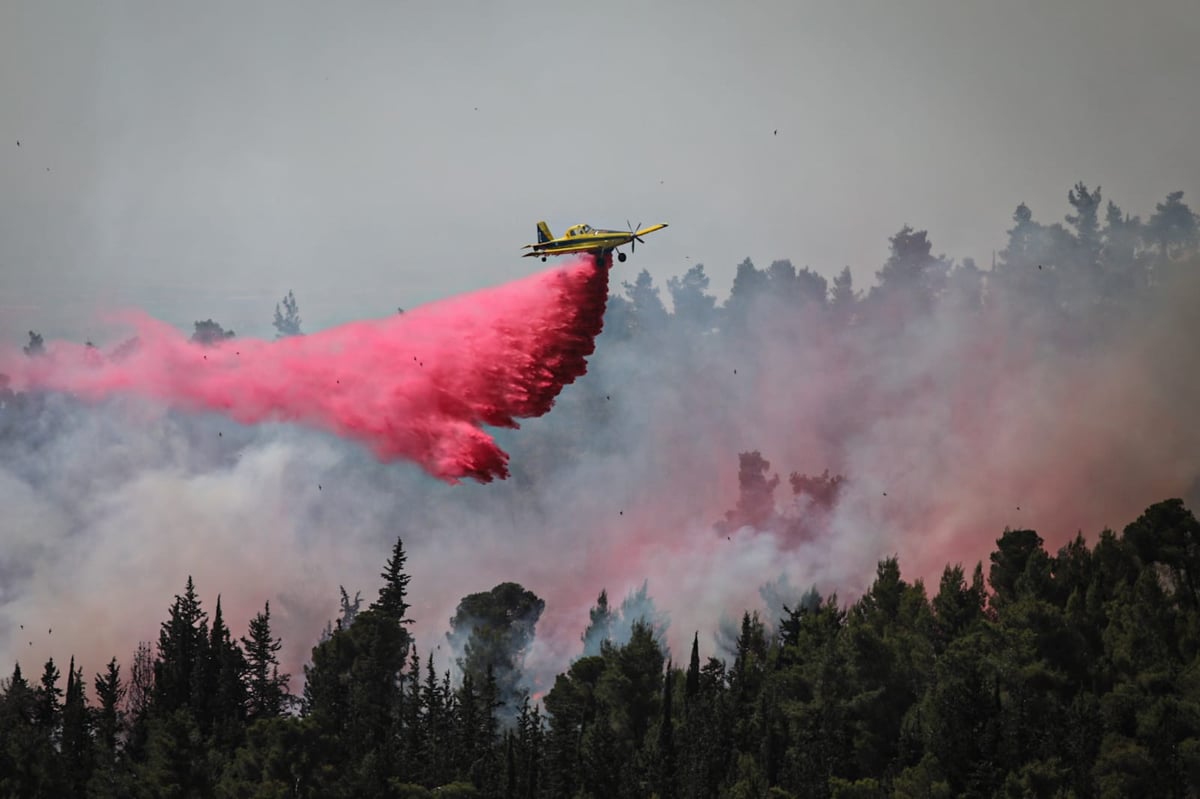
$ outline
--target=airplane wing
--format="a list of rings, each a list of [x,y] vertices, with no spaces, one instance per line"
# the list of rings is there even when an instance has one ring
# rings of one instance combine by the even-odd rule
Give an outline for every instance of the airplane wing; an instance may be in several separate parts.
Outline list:
[[[590,246],[581,244],[573,247],[558,248],[537,250],[531,252],[523,253],[523,257],[536,257],[556,255],[560,255],[592,251],[598,249],[594,244]]]

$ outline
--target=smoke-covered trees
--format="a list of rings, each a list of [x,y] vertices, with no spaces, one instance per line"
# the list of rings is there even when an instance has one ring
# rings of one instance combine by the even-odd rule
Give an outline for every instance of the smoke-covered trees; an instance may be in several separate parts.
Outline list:
[[[23,348],[23,352],[30,357],[35,357],[44,353],[45,350],[43,337],[38,333],[32,330],[28,332],[29,338],[28,342]]]
[[[651,333],[662,330],[667,322],[667,312],[660,298],[660,290],[655,286],[648,271],[642,270],[637,276],[634,283],[624,282],[623,286],[628,296],[633,317],[636,321],[636,330]]]
[[[648,593],[648,581],[644,581],[638,588],[629,592],[618,607],[614,608],[609,604],[607,590],[603,589],[597,599],[597,604],[589,610],[589,623],[582,636],[584,657],[602,654],[605,647],[625,645],[631,638],[634,625],[641,624],[647,626],[658,644],[665,647],[665,637],[669,622],[666,614],[657,609],[655,602]]]
[[[1195,676],[1200,606],[1193,581],[1200,522],[1175,498],[1151,506],[1119,535],[1105,530],[1090,549],[1081,535],[1051,554],[1035,530],[1005,530],[996,541],[986,586],[982,566],[946,565],[935,596],[903,577],[897,558],[881,560],[870,588],[848,606],[812,591],[784,610],[774,634],[756,612],[745,611],[728,660],[704,657],[696,634],[685,670],[673,666],[650,624],[634,612],[627,638],[603,637],[598,654],[579,654],[544,696],[544,710],[524,696],[507,724],[497,721],[500,692],[491,669],[465,671],[458,685],[414,650],[400,663],[399,622],[373,605],[314,648],[303,705],[291,716],[261,694],[278,698],[269,605],[253,619],[243,650],[229,635],[217,603],[210,625],[191,580],[170,607],[143,705],[131,704],[115,658],[95,680],[95,706],[90,706],[74,660],[63,674],[51,659],[34,685],[16,668],[0,685],[0,790],[4,795],[409,796],[553,797],[568,796],[1191,796],[1200,785],[1200,694]],[[464,601],[468,617],[507,636],[504,609],[526,619],[541,602],[515,583]],[[221,652],[242,652],[245,713],[222,715]],[[399,542],[384,573],[384,597],[405,578]],[[613,629],[606,592],[592,614],[593,627]]]
[[[276,331],[276,339],[298,335],[302,335],[301,322],[297,303],[293,293],[290,289],[288,293],[275,307],[273,325]],[[282,311],[280,306],[282,303]]]
[[[597,599],[597,603],[589,611],[589,623],[581,638],[584,645],[584,656],[599,655],[603,643],[611,639],[612,630],[616,621],[616,615],[609,605],[606,588],[602,590]]]
[[[668,289],[672,301],[674,318],[683,324],[701,331],[709,331],[716,323],[716,298],[706,293],[710,282],[702,264],[695,264],[682,277],[671,277],[668,281]]]
[[[1194,252],[1197,247],[1200,227],[1196,216],[1182,199],[1183,191],[1176,191],[1169,194],[1164,202],[1156,204],[1155,212],[1147,221],[1144,231],[1146,238],[1156,248],[1159,266],[1184,257]]]
[[[770,464],[758,451],[740,453],[738,474],[739,488],[739,499],[735,509],[726,513],[725,521],[717,525],[718,532],[729,533],[746,526],[764,529],[775,513],[774,493],[779,484],[778,475],[767,477]]]
[[[906,225],[890,239],[890,254],[884,265],[876,274],[878,285],[872,288],[869,297],[893,304],[898,304],[909,314],[927,312],[944,289],[951,264],[942,256],[933,256],[931,243],[926,230],[917,231]]]
[[[480,631],[458,677],[441,650],[416,652],[405,552],[397,540],[371,606],[342,590],[340,616],[324,638],[316,631],[301,704],[289,704],[270,603],[235,638],[219,598],[209,618],[191,582],[170,607],[157,648],[145,644],[122,669],[114,658],[86,697],[76,665],[57,673],[61,661],[0,681],[0,795],[411,796],[837,796],[1191,796],[1200,773],[1200,695],[1197,678],[1200,530],[1181,500],[1154,505],[1122,532],[1073,539],[1055,553],[1034,529],[1006,530],[980,562],[948,565],[929,592],[892,557],[877,563],[871,587],[848,602],[779,582],[760,590],[767,613],[731,606],[727,639],[695,635],[679,669],[665,649],[664,620],[642,587],[620,604],[605,590],[578,623],[584,637],[551,685],[518,681],[515,702],[505,674],[506,655],[529,644],[501,612],[482,624],[464,614],[458,631]],[[1116,321],[1195,264],[1195,219],[1179,195],[1170,195],[1147,223],[1082,183],[1067,192],[1067,215],[1044,225],[1022,204],[993,269],[939,259],[929,237],[910,228],[895,236],[879,289],[864,298],[846,268],[830,282],[782,259],[761,270],[747,259],[728,303],[717,302],[699,265],[666,282],[673,310],[667,314],[648,272],[630,281],[609,320],[644,348],[657,381],[697,377],[716,390],[680,399],[673,412],[691,420],[697,403],[758,392],[771,348],[787,347],[789,367],[837,383],[845,374],[811,369],[814,350],[850,367],[872,346],[892,355],[896,320],[914,322],[902,336],[931,322],[968,337],[981,324],[999,349],[1016,337],[1031,350],[1128,332]],[[780,547],[810,542],[859,476],[837,473],[855,462],[798,460],[825,455],[824,442],[848,434],[838,415],[815,421],[814,448],[741,452],[738,501],[721,529],[736,542],[742,526],[771,531]],[[636,396],[601,346],[587,380],[545,422],[574,427],[560,439],[525,437],[517,445],[543,447],[544,462],[514,456],[535,483],[562,455],[596,430],[579,422],[606,413],[632,428],[644,422],[643,405],[661,398]],[[825,402],[870,394],[873,408],[892,403],[930,374],[926,365],[895,358],[892,385],[857,381]],[[4,430],[18,429],[28,395],[4,394]],[[514,602],[488,597],[490,605],[532,614],[531,592],[518,585]],[[1014,320],[1035,321],[1036,336],[1010,329]],[[987,403],[989,386],[966,398]]]
[[[482,684],[487,678],[495,681],[499,697],[508,707],[508,712],[515,713],[525,693],[521,686],[524,658],[533,639],[536,624],[545,606],[545,601],[517,583],[505,582],[488,591],[468,595],[461,600],[450,623],[451,631],[447,636],[455,652],[461,653],[457,662],[464,675],[470,674],[475,684]]]
[[[191,339],[194,343],[205,345],[212,345],[234,337],[234,331],[225,329],[218,323],[210,319],[200,321],[196,321]]]

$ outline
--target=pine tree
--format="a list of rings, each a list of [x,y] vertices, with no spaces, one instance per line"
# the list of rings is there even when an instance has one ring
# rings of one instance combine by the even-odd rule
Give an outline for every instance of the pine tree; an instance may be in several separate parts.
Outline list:
[[[615,619],[615,613],[610,609],[606,590],[602,590],[598,597],[596,605],[589,610],[589,624],[581,638],[584,645],[583,657],[599,655],[603,643],[611,640],[612,630]]]
[[[23,757],[30,761],[32,778],[41,795],[54,796],[66,793],[59,750],[62,726],[62,690],[58,684],[60,673],[52,658],[46,661],[39,686],[34,690],[33,705],[33,722],[31,734],[21,745]]]
[[[452,647],[463,654],[456,659],[463,673],[471,672],[478,682],[488,668],[493,671],[500,698],[505,702],[503,715],[506,725],[515,719],[523,690],[520,686],[525,655],[534,638],[535,627],[546,603],[518,583],[506,582],[496,586],[490,591],[471,594],[461,600],[451,621],[451,632],[447,634]]]
[[[282,646],[281,640],[272,637],[270,626],[270,609],[268,601],[263,610],[252,619],[249,626],[249,638],[242,638],[247,666],[247,721],[252,722],[262,718],[281,716],[288,706],[287,687],[290,675],[280,674],[277,654]]]
[[[93,725],[102,763],[110,766],[114,764],[118,749],[118,741],[123,729],[123,715],[121,711],[121,704],[127,689],[121,682],[119,665],[115,656],[110,661],[104,673],[96,675],[94,681],[95,694],[99,705],[95,712]]]
[[[40,779],[43,755],[49,751],[49,743],[43,743],[34,726],[36,695],[35,690],[24,677],[18,662],[14,667],[12,675],[0,696],[0,796],[32,796],[36,794]]]
[[[394,622],[402,625],[411,624],[412,620],[407,618],[406,614],[410,606],[407,600],[407,587],[411,577],[403,571],[407,557],[404,551],[402,539],[398,537],[384,571],[381,575],[385,582],[380,589],[378,598],[370,607]],[[405,640],[408,640],[408,634],[405,630]]]
[[[154,706],[155,684],[155,662],[150,643],[142,640],[138,645],[132,659],[124,706],[129,736],[125,742],[125,751],[133,756],[142,756],[144,749],[151,712]]]
[[[208,639],[207,614],[201,609],[192,578],[188,576],[183,596],[177,595],[169,611],[169,619],[161,625],[158,647],[158,657],[154,664],[154,688],[153,703],[157,711],[166,714],[191,705],[196,682],[201,677],[208,655]]]
[[[276,330],[276,339],[291,336],[302,335],[301,326],[301,319],[299,315],[298,308],[293,292],[289,290],[288,294],[282,300],[283,309],[281,313],[280,303],[276,303],[273,325]]]
[[[850,270],[847,265],[834,279],[830,292],[829,307],[836,321],[844,325],[851,321],[859,298],[853,287],[853,278]]]
[[[716,321],[715,297],[706,293],[710,282],[702,264],[696,264],[690,268],[683,277],[673,277],[668,280],[668,289],[671,296],[674,311],[673,318],[700,331],[710,330]]]
[[[51,656],[46,662],[39,687],[35,690],[34,723],[41,733],[57,744],[61,710],[62,689],[58,687],[60,673]]]

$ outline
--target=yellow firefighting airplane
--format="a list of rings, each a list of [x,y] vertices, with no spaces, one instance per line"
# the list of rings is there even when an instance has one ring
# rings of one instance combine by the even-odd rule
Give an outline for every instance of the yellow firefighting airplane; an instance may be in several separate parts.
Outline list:
[[[641,236],[668,227],[664,222],[635,230],[631,225],[627,231],[595,229],[586,224],[580,224],[570,227],[562,237],[558,238],[553,237],[545,221],[541,221],[537,223],[538,243],[525,245],[522,249],[532,249],[523,257],[538,256],[545,262],[548,256],[587,252],[594,253],[600,261],[610,252],[626,244],[630,245],[631,253],[636,247],[635,241],[645,243]],[[617,252],[618,261],[626,261],[626,253]]]

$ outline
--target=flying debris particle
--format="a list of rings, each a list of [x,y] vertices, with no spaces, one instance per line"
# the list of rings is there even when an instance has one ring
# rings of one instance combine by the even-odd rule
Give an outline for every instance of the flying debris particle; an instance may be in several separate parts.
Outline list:
[[[1016,506],[1016,510],[1020,511],[1020,506]]]
[[[322,488],[321,484],[318,484],[318,490],[321,491],[322,489]]]
[[[622,515],[623,517],[623,510],[621,510],[620,512],[619,510],[619,515]]]
[[[735,368],[733,371],[734,374],[737,374],[737,370]]]
[[[223,437],[223,432],[221,431],[219,431],[218,434],[219,437]]]
[[[1043,267],[1040,263],[1038,266],[1039,271],[1043,269]]]
[[[606,395],[606,400],[611,400],[611,396],[610,395]]]
[[[21,146],[21,142],[18,140],[17,139],[16,144],[18,147]]]
[[[52,629],[48,629],[48,634],[52,634]]]
[[[883,496],[887,497],[887,492],[883,492]]]
[[[777,129],[775,129],[773,135],[777,135],[778,132]]]
[[[19,625],[21,630],[25,629],[24,628],[23,624]]]

